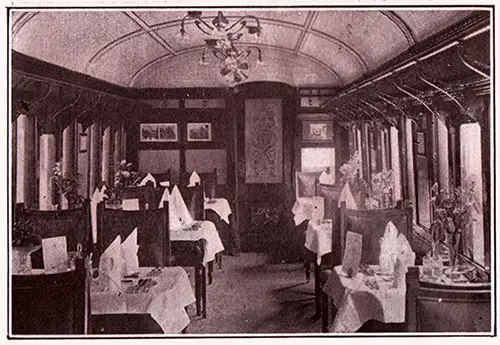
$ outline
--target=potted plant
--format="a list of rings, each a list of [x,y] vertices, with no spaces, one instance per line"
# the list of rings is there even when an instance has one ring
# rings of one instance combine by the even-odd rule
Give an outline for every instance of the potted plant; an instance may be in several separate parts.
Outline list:
[[[432,196],[431,203],[433,210],[433,221],[431,226],[432,240],[433,240],[432,249],[434,256],[439,254],[439,243],[445,243],[448,249],[450,266],[455,267],[457,263],[458,254],[464,254],[465,248],[466,232],[470,230],[473,210],[479,211],[479,202],[476,197],[473,184],[467,187],[460,187],[454,188],[447,192],[439,189],[437,182],[431,189]]]
[[[31,270],[31,259],[30,254],[40,248],[42,242],[41,237],[35,234],[33,223],[29,220],[24,220],[20,217],[12,224],[12,273],[17,274],[29,273]]]

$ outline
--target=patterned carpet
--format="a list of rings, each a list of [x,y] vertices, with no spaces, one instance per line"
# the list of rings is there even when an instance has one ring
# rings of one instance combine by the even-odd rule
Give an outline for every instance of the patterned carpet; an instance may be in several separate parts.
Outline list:
[[[279,333],[290,334],[319,333],[321,329],[321,321],[312,318],[315,311],[313,282],[306,282],[304,271],[301,263],[289,264],[270,264],[266,253],[243,253],[238,257],[224,256],[222,269],[215,268],[213,284],[207,287],[207,318],[203,319],[196,316],[194,306],[188,307],[188,312],[191,318],[191,323],[188,328],[188,334],[275,334]],[[186,269],[192,278],[192,270]]]

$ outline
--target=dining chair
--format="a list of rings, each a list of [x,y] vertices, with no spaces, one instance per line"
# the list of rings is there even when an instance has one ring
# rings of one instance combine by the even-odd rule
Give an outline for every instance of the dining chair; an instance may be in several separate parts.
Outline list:
[[[90,290],[89,257],[84,258],[77,258],[75,264],[75,270],[64,272],[48,274],[34,274],[12,275],[11,286],[11,328],[13,336],[20,335],[54,335],[87,334],[90,329]]]
[[[379,239],[383,237],[388,223],[392,222],[398,230],[398,234],[404,234],[411,246],[413,246],[412,208],[388,209],[356,210],[342,207],[340,214],[340,229],[341,259],[344,254],[346,232],[350,231],[355,232],[363,235],[361,262],[363,264],[378,264],[380,253],[380,244]]]
[[[86,256],[93,252],[93,244],[90,213],[90,202],[86,199],[82,207],[74,209],[58,210],[51,211],[26,209],[16,206],[15,220],[28,221],[32,223],[35,234],[42,238],[46,238],[62,236],[66,237],[68,251],[76,251],[79,243],[82,247],[82,255]],[[43,261],[42,250],[38,250],[31,254],[33,268],[43,268]]]
[[[128,187],[123,190],[122,199],[138,199],[140,209],[154,209],[158,208],[165,187],[160,186],[156,188],[150,180],[143,186],[134,186]]]
[[[340,260],[342,260],[344,253],[346,232],[350,231],[362,234],[363,236],[362,245],[361,264],[378,264],[380,253],[380,244],[379,239],[384,235],[387,224],[391,221],[398,230],[398,234],[404,234],[413,249],[413,241],[412,208],[360,210],[347,209],[344,202],[339,209],[340,213],[339,217],[340,221],[340,241],[336,243],[333,239],[331,244],[337,246],[331,250],[340,252]],[[321,302],[322,332],[327,332],[330,320],[330,316],[334,317],[334,306],[327,295],[321,291]],[[325,284],[328,279],[331,271],[326,271],[322,273],[321,282]],[[333,234],[332,239],[334,238],[335,234]]]
[[[206,197],[212,199],[216,197],[217,193],[217,185],[218,181],[217,168],[215,168],[210,172],[197,172],[200,178],[200,184],[201,184]],[[189,184],[189,180],[192,172],[183,172],[181,175],[181,187],[187,187]]]
[[[171,247],[169,227],[168,206],[168,202],[165,202],[163,208],[159,209],[126,210],[105,208],[104,202],[100,202],[97,208],[97,220],[98,248],[97,259],[119,234],[124,241],[137,227],[137,239],[139,247],[138,253],[139,265],[145,267],[171,266]]]
[[[446,333],[450,332],[461,333],[491,332],[491,283],[473,284],[467,287],[459,286],[446,286],[419,281],[419,267],[409,267],[406,277],[406,298],[405,331],[414,333],[425,332]]]
[[[193,220],[201,221],[205,219],[204,201],[203,190],[202,185],[197,184],[191,187],[185,186],[186,187],[181,187],[180,192],[188,210]]]
[[[171,170],[169,169],[167,169],[167,171],[163,173],[155,173],[151,174],[155,179],[157,183],[157,186],[162,182],[168,181],[171,182]]]

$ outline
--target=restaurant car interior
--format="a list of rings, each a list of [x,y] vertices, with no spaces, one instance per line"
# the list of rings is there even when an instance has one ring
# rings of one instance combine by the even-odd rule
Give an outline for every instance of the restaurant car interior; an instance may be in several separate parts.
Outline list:
[[[409,7],[126,8],[8,8],[8,98],[8,280],[8,339],[151,337],[215,337],[223,335],[307,336],[364,335],[468,335],[490,337],[496,334],[493,211],[494,174],[493,105],[493,6]]]

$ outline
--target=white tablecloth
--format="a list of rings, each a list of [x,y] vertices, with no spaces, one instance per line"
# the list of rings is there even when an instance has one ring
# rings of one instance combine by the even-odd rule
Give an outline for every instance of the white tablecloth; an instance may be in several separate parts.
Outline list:
[[[205,209],[210,209],[214,211],[228,224],[229,224],[229,216],[232,212],[228,201],[224,198],[218,198],[214,199],[206,200],[204,205]]]
[[[200,239],[205,239],[205,252],[203,262],[205,265],[209,262],[214,260],[215,254],[224,250],[224,247],[220,238],[217,230],[215,226],[212,222],[208,221],[196,221],[196,223],[200,225],[196,230],[172,229],[170,232],[171,241],[196,241]]]
[[[320,265],[322,256],[331,252],[332,250],[332,224],[331,220],[325,220],[319,223],[313,221],[309,221],[308,226],[306,232],[305,247],[311,251],[317,254],[317,264]]]
[[[324,201],[323,197],[316,196],[314,197],[301,197],[296,200],[292,208],[292,212],[294,216],[295,225],[299,225],[305,220],[309,220],[313,219],[314,213],[316,207],[317,217],[322,220],[324,213]]]
[[[158,283],[146,293],[125,293],[127,285],[132,283],[122,283],[122,292],[118,293],[102,292],[102,287],[99,285],[92,285],[91,290],[91,313],[95,315],[102,314],[150,314],[152,318],[156,321],[165,333],[180,333],[189,323],[189,317],[184,308],[189,305],[195,302],[195,297],[188,278],[187,274],[183,268],[179,267],[166,267],[162,269],[161,274],[155,277],[147,277],[152,279]],[[140,268],[139,277],[144,278],[153,268]]]
[[[369,277],[360,272],[352,279],[345,276],[341,271],[342,266],[337,266],[332,272],[329,279],[325,285],[323,291],[332,298],[337,309],[337,313],[330,329],[331,332],[340,333],[351,333],[356,331],[367,321],[371,319],[386,323],[401,323],[405,321],[405,303],[406,287],[400,288],[392,288],[393,281],[384,281],[389,277],[376,275]],[[380,288],[378,289],[371,289],[365,283],[366,280],[376,280]]]

